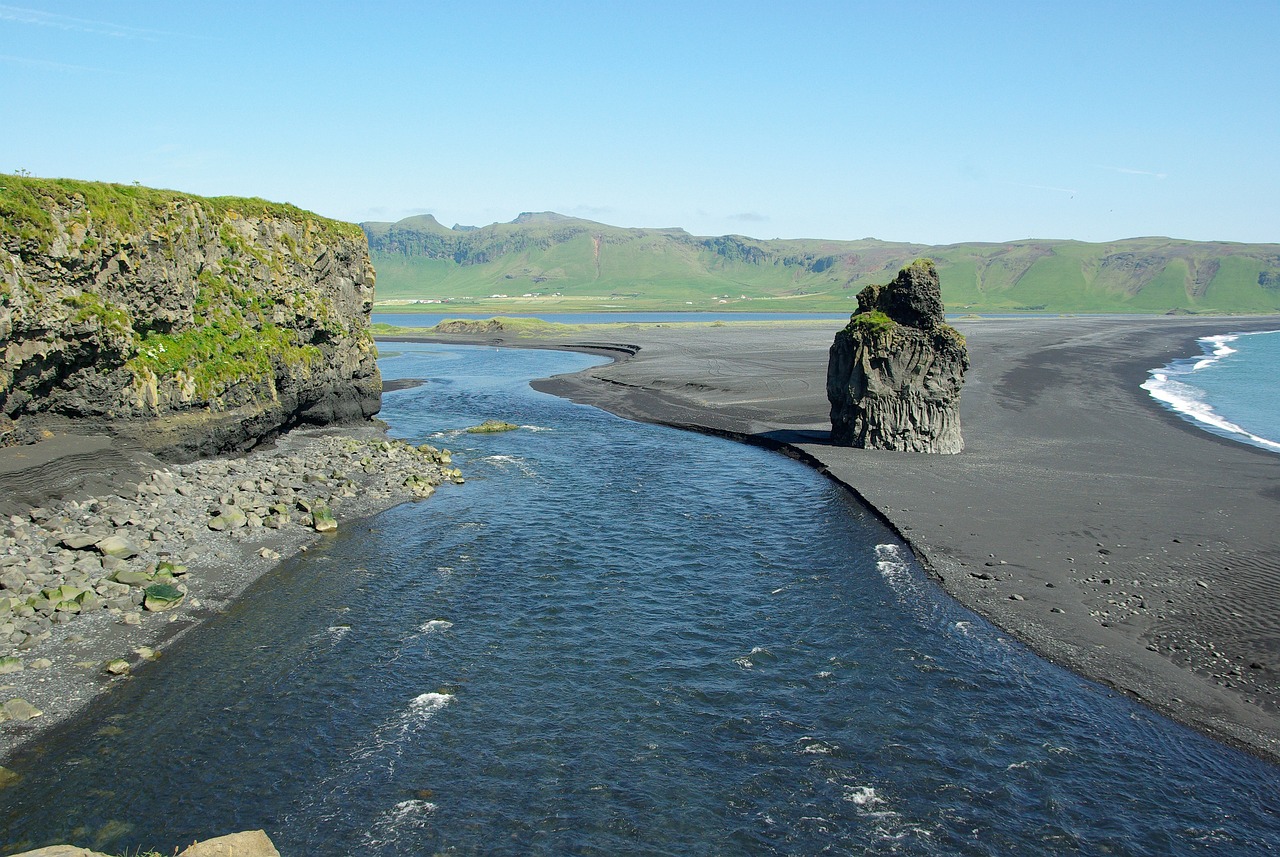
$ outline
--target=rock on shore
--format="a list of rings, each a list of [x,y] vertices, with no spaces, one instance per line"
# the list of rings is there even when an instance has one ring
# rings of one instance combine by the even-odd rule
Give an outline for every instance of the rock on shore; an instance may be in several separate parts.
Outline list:
[[[155,656],[155,648],[180,628],[224,606],[257,576],[349,519],[362,517],[402,501],[429,497],[440,483],[463,480],[448,451],[389,439],[371,425],[363,429],[313,429],[290,432],[275,447],[238,458],[209,459],[157,469],[117,494],[59,501],[0,520],[0,757],[44,722],[67,715],[110,682]]]
[[[858,310],[845,328],[838,332],[830,349],[826,391],[831,405],[832,442],[839,446],[933,453],[957,453],[963,450],[959,409],[960,390],[969,361],[963,337],[945,323],[938,275],[931,260],[920,260],[903,269],[890,285],[866,287],[858,296]]]
[[[265,831],[255,830],[232,834],[194,843],[179,853],[176,857],[281,857]],[[86,848],[68,845],[56,845],[20,853],[13,857],[112,857]]]

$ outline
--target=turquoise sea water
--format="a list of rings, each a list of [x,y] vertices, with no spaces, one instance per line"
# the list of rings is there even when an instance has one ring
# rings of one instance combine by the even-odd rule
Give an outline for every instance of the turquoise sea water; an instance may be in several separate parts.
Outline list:
[[[892,533],[840,488],[798,461],[728,441],[625,420],[530,390],[527,380],[585,368],[596,358],[560,352],[385,343],[380,363],[386,378],[426,378],[425,385],[386,394],[383,415],[399,437],[450,447],[469,481],[341,530],[254,584],[235,607],[181,640],[71,724],[9,764],[22,779],[0,792],[0,854],[67,840],[111,853],[159,850],[235,830],[265,828],[285,855],[811,855],[1252,855],[1280,850],[1280,780],[1274,767],[1194,733],[1040,659],[938,591]],[[461,431],[490,417],[518,423],[517,431],[479,436]]]
[[[1181,359],[1153,371],[1143,386],[1152,396],[1186,419],[1215,434],[1280,453],[1280,331],[1259,333],[1225,334],[1199,339],[1202,354]]]

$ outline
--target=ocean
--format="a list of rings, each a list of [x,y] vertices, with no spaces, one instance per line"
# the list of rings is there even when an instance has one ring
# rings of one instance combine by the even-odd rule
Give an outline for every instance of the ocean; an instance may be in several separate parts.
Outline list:
[[[1151,371],[1151,376],[1142,386],[1154,398],[1185,419],[1208,431],[1223,437],[1280,453],[1280,331],[1253,333],[1229,333],[1200,339],[1201,354],[1176,360],[1166,366]]]

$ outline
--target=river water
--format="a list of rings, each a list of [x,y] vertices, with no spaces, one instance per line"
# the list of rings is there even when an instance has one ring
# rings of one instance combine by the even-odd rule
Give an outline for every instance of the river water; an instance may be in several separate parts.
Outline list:
[[[586,368],[596,358],[555,352],[398,343],[380,360],[385,378],[426,378],[426,384],[386,395],[383,414],[398,436],[452,448],[469,481],[355,524],[256,583],[235,608],[176,644],[76,723],[12,765],[24,779],[0,793],[5,851],[65,840],[114,852],[173,846],[235,830],[264,827],[285,855],[541,854],[625,855],[778,854],[1254,854],[1280,849],[1280,781],[1273,767],[1191,732],[1037,658],[937,591],[894,537],[842,490],[798,462],[731,442],[627,421],[530,390],[528,379]],[[458,431],[492,417],[520,424],[517,431],[485,436]]]

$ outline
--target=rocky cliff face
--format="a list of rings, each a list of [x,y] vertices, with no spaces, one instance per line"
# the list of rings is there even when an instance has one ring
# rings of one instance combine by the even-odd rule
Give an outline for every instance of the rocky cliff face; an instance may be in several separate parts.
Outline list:
[[[157,452],[179,460],[248,446],[293,426],[365,419],[379,411],[381,384],[369,322],[375,278],[360,228],[327,220],[289,206],[248,199],[202,198],[148,188],[3,176],[0,191],[0,440],[11,443],[29,439],[37,428],[69,420],[132,433]]]
[[[963,337],[945,323],[938,276],[931,261],[920,260],[901,270],[896,279],[886,286],[871,285],[858,294],[858,309],[847,327],[837,333],[830,351],[826,390],[831,403],[832,439],[834,444],[864,448],[936,453],[959,453],[963,448],[959,411],[960,388],[969,363]]]

